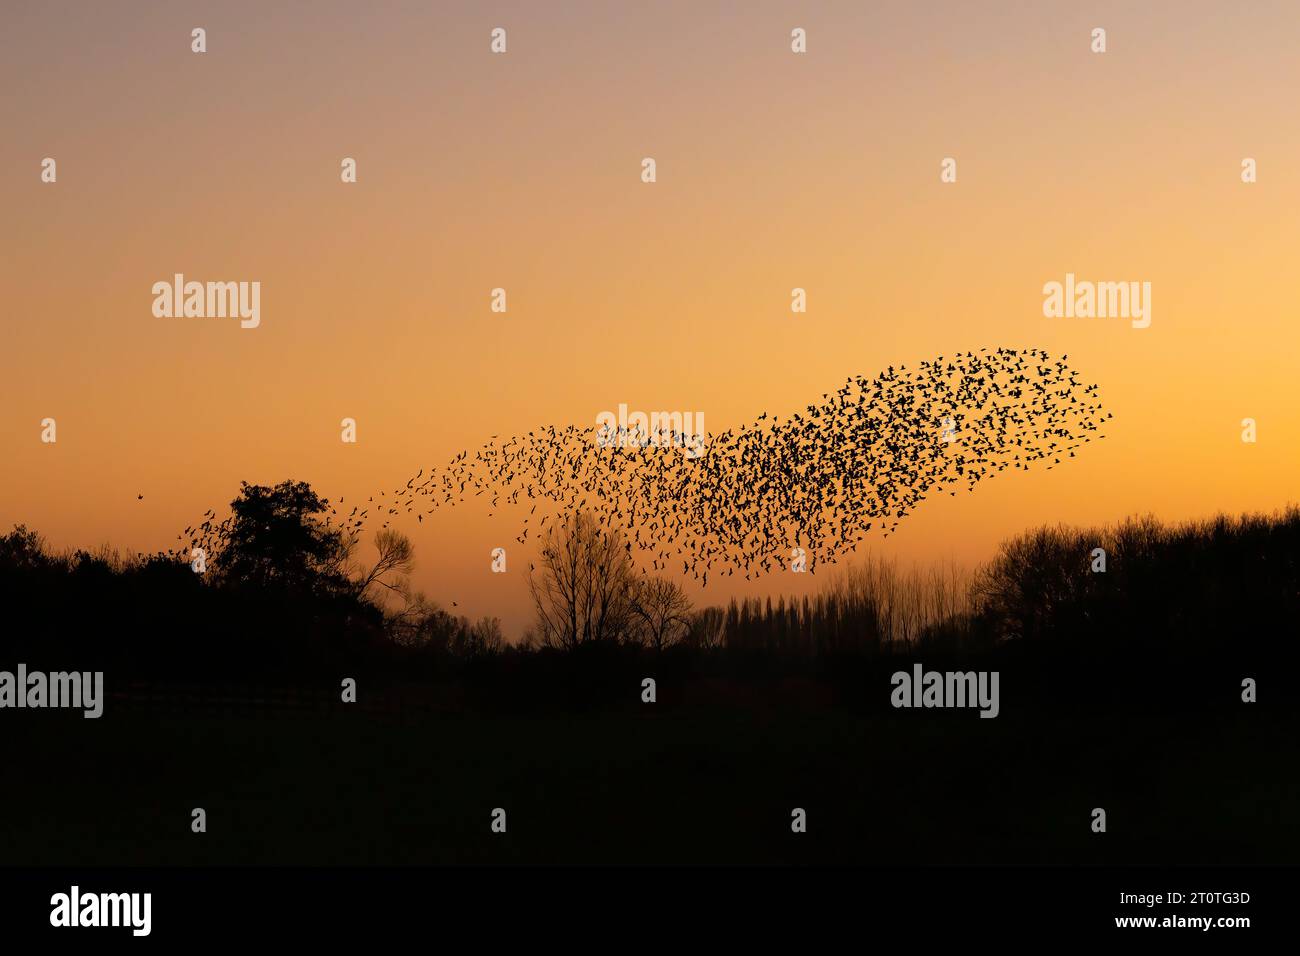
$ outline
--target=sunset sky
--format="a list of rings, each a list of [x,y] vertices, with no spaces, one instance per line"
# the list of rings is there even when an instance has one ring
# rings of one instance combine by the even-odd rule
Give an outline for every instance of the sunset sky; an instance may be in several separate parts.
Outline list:
[[[701,410],[711,432],[800,409],[853,376],[979,347],[1042,348],[1068,357],[1114,415],[1104,441],[1054,471],[1001,475],[971,492],[929,501],[876,552],[916,563],[982,561],[1003,537],[1039,523],[1101,523],[1148,511],[1168,520],[1281,507],[1300,498],[1298,275],[1300,4],[1278,3],[706,3],[147,3],[10,5],[0,26],[0,202],[5,228],[3,374],[0,378],[0,530],[24,522],[55,545],[160,550],[207,508],[228,505],[240,483],[305,479],[327,497],[361,500],[484,441],[549,424],[591,426],[606,408]],[[490,574],[489,551],[514,544],[524,513],[467,505],[403,527],[416,543],[418,587],[469,616],[499,615],[513,638],[527,621],[526,554],[512,554],[508,575]],[[1151,282],[1152,326],[1136,330],[1124,319],[1045,319],[1042,288],[1070,271],[1082,279]],[[233,319],[155,318],[151,286],[180,272],[195,280],[261,281],[261,327],[245,330]],[[800,590],[784,576],[690,593],[698,603]],[[790,314],[791,288],[807,289],[808,314]],[[340,442],[341,418],[358,420],[358,443]],[[489,32],[508,30],[508,53],[492,55]],[[489,311],[492,288],[507,289],[509,312]],[[792,28],[807,29],[808,53],[790,52]],[[358,183],[340,182],[342,158],[357,159]],[[958,182],[940,183],[940,161],[957,159]],[[207,53],[190,52],[192,28],[207,29]],[[1107,53],[1090,52],[1092,28],[1107,29]],[[641,158],[656,159],[658,182],[641,183]],[[57,419],[58,443],[40,442],[44,417]],[[1240,181],[1244,157],[1258,160],[1258,183]],[[1258,421],[1258,443],[1240,441],[1244,417]],[[43,158],[57,160],[57,183],[41,182]]]

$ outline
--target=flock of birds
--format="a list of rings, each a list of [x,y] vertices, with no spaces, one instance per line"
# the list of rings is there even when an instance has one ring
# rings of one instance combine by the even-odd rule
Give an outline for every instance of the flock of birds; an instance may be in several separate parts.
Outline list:
[[[472,454],[464,450],[441,469],[419,472],[399,488],[380,492],[341,516],[342,498],[330,514],[345,533],[361,533],[371,521],[388,524],[412,513],[418,522],[439,509],[485,498],[495,510],[503,504],[531,506],[517,540],[526,543],[533,519],[539,532],[552,520],[586,512],[608,531],[621,531],[628,552],[648,552],[654,570],[679,572],[707,584],[709,574],[754,577],[788,565],[799,547],[811,572],[819,561],[836,563],[874,530],[887,536],[931,494],[971,487],[1000,471],[1057,467],[1100,434],[1103,412],[1095,385],[1082,385],[1074,369],[1043,351],[996,348],[925,361],[913,370],[890,367],[872,379],[856,376],[801,411],[782,419],[762,414],[754,422],[706,437],[689,452],[679,443],[611,442],[600,429],[550,426],[506,439],[495,436]],[[209,511],[202,529],[209,536],[223,527]]]

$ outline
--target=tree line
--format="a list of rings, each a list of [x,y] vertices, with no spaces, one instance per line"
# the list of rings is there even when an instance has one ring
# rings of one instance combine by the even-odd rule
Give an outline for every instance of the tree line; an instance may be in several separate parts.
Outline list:
[[[387,528],[373,536],[374,560],[360,560],[360,536],[330,522],[330,504],[303,481],[270,486],[242,485],[227,521],[206,523],[203,573],[196,575],[191,552],[125,555],[109,548],[54,553],[37,533],[21,525],[0,538],[0,597],[7,611],[5,657],[50,660],[83,669],[101,664],[196,678],[229,669],[271,677],[344,666],[400,667],[413,660],[462,662],[541,654],[561,656],[613,648],[677,657],[829,661],[894,653],[984,654],[1012,645],[1181,653],[1288,646],[1300,613],[1300,509],[1169,525],[1148,517],[1105,528],[1038,527],[1005,541],[991,560],[970,574],[955,568],[907,569],[868,557],[836,573],[813,596],[734,600],[725,607],[694,608],[677,582],[638,570],[625,537],[582,513],[571,514],[546,531],[527,575],[535,619],[521,641],[507,642],[496,617],[473,621],[450,612],[410,586],[415,551],[407,537]]]

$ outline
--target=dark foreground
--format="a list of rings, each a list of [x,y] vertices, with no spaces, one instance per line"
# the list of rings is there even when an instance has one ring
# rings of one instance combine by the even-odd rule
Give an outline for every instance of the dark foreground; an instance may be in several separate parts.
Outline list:
[[[1243,710],[1233,714],[1100,719],[1009,715],[982,721],[973,714],[831,715],[605,714],[559,717],[382,716],[373,714],[205,717],[121,713],[98,720],[36,714],[7,729],[0,866],[75,866],[254,864],[637,863],[838,863],[894,866],[933,863],[1289,863],[1300,859],[1300,775],[1295,758],[1296,715]],[[791,833],[791,810],[807,810],[807,833]],[[191,833],[191,810],[206,810],[207,833]],[[491,832],[493,808],[505,808],[507,833]],[[1107,812],[1107,833],[1091,832],[1092,809]]]

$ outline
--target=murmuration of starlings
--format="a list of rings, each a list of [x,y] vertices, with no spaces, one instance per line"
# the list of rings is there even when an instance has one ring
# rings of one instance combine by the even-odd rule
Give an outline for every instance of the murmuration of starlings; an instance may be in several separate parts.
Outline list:
[[[1057,359],[1041,349],[998,348],[924,360],[913,369],[891,366],[871,379],[856,375],[820,400],[784,417],[761,414],[741,427],[704,435],[690,445],[612,441],[596,427],[546,426],[512,437],[494,436],[475,452],[462,451],[442,468],[422,470],[397,489],[382,491],[347,514],[331,513],[351,535],[414,513],[420,520],[441,508],[479,501],[529,507],[518,542],[526,543],[531,527],[540,532],[583,513],[658,571],[678,571],[707,585],[710,575],[755,577],[790,566],[798,554],[811,572],[818,562],[837,563],[874,531],[886,537],[929,496],[971,488],[1004,470],[1055,469],[1101,435],[1102,424],[1111,417],[1097,398],[1098,386],[1081,383],[1066,354]]]
[[[493,506],[532,504],[518,540],[524,542],[539,503],[546,504],[537,527],[541,528],[557,509],[563,517],[586,511],[606,530],[622,532],[628,551],[650,552],[655,570],[676,570],[707,583],[708,573],[753,576],[788,566],[795,546],[806,550],[809,570],[819,560],[835,563],[874,530],[887,536],[931,494],[973,486],[1002,471],[1059,466],[1100,435],[1104,414],[1094,385],[1082,385],[1066,354],[1057,360],[1042,350],[997,348],[922,361],[914,370],[890,367],[871,379],[857,375],[807,408],[782,418],[761,414],[752,423],[705,437],[694,451],[673,445],[602,442],[598,428],[549,426],[508,438],[494,437],[474,453],[461,452],[445,468],[421,472],[391,493],[381,492],[381,516],[420,515],[487,496]]]

